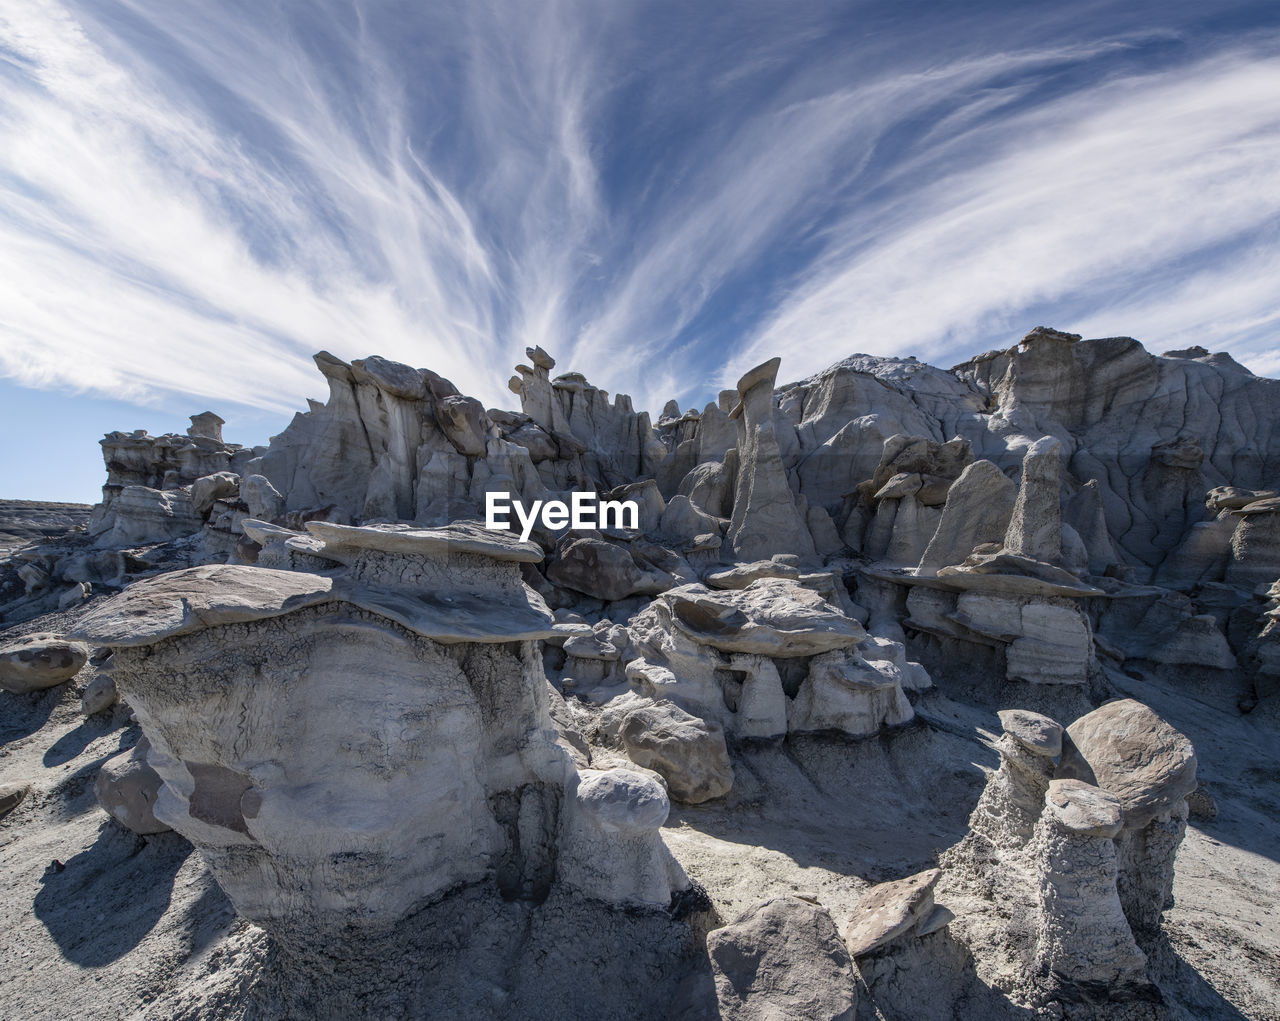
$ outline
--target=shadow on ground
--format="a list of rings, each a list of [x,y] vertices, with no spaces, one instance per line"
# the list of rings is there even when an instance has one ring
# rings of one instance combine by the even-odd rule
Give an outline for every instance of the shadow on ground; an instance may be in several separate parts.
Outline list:
[[[62,865],[50,865],[33,903],[35,913],[67,959],[82,966],[95,967],[111,964],[136,947],[152,930],[169,906],[175,875],[193,848],[182,838],[170,832],[142,838],[109,821],[104,823],[94,844]]]

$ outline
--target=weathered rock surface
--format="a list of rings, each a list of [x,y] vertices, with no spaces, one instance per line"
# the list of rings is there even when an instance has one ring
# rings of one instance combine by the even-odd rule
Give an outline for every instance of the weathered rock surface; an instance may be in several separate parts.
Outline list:
[[[48,633],[37,633],[0,644],[0,688],[10,692],[21,694],[53,687],[74,677],[89,659],[89,648],[82,642],[70,640]]]
[[[933,890],[941,874],[936,868],[903,879],[878,885],[868,890],[858,902],[854,916],[844,934],[845,945],[854,958],[871,953],[912,932],[929,920],[934,910]]]
[[[156,818],[155,808],[163,781],[147,761],[150,745],[145,736],[132,748],[104,762],[98,772],[94,786],[99,804],[115,821],[134,833],[147,835],[168,831],[172,827]]]
[[[666,780],[672,799],[694,805],[723,795],[732,787],[734,775],[722,728],[714,721],[705,721],[684,711],[670,703],[656,703],[631,709],[624,718],[618,735],[629,758],[639,765],[657,771]]]
[[[718,1011],[710,1015],[738,1021],[761,1021],[778,1018],[812,1018],[827,1021],[852,1021],[858,1001],[853,966],[829,915],[820,907],[792,897],[771,899],[755,905],[727,926],[709,933],[707,944],[718,1002]],[[676,1016],[695,1017],[709,1015],[692,1013]]]

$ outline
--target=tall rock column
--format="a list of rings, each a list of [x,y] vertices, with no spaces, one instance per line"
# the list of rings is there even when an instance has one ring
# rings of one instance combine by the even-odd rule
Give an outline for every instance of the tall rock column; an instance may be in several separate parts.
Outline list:
[[[1061,562],[1062,542],[1062,524],[1060,502],[1060,440],[1046,436],[1032,443],[1024,455],[1021,482],[1004,542],[1004,551],[1052,564]]]
[[[768,559],[777,553],[789,553],[807,557],[815,556],[814,544],[788,482],[775,432],[773,388],[780,359],[775,358],[749,371],[738,382],[739,403],[731,414],[737,423],[739,465],[732,516],[728,536],[728,549],[737,560],[747,561]]]

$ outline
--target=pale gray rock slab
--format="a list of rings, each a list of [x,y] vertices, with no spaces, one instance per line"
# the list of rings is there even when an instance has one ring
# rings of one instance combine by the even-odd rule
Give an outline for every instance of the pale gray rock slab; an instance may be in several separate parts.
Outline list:
[[[814,592],[791,580],[763,577],[742,590],[711,591],[700,585],[681,586],[659,597],[669,609],[673,624],[696,642],[725,652],[781,656],[811,655],[856,644],[867,635],[863,627]]]
[[[853,917],[845,931],[844,942],[851,956],[855,958],[879,949],[911,931],[931,914],[934,908],[933,891],[941,874],[939,869],[930,869],[904,879],[877,885],[866,892],[856,905]]]
[[[305,526],[310,534],[324,542],[327,552],[343,552],[365,550],[435,557],[446,556],[453,553],[475,553],[495,560],[522,563],[539,563],[543,558],[542,550],[536,543],[523,541],[508,531],[490,530],[470,522],[456,522],[440,528],[420,528],[390,525],[350,526],[324,521],[308,521]]]
[[[1017,498],[1017,487],[995,464],[987,460],[979,460],[967,465],[949,489],[941,520],[918,564],[918,573],[935,573],[939,568],[962,563],[978,545],[989,542],[1002,542]]]
[[[1048,758],[1056,758],[1061,754],[1063,730],[1062,726],[1047,716],[1026,710],[1011,709],[998,711],[998,715],[1004,732],[1014,738],[1025,748],[1034,754]]]
[[[1108,791],[1076,779],[1063,778],[1050,781],[1046,797],[1046,808],[1060,827],[1082,836],[1115,837],[1123,825],[1123,810],[1119,799]]]
[[[1116,796],[1123,807],[1126,827],[1141,827],[1159,815],[1175,810],[1196,787],[1197,756],[1190,741],[1145,705],[1129,698],[1107,703],[1072,723],[1066,730],[1075,754],[1065,754],[1058,773],[1091,782]]]
[[[778,897],[755,904],[729,924],[708,934],[707,945],[719,1005],[715,1015],[728,1021],[776,1021],[783,1018],[803,1018],[818,1021],[853,1021],[857,1003],[857,988],[853,965],[829,914],[820,906],[795,897]]]
[[[703,580],[709,588],[724,590],[743,589],[762,578],[800,579],[801,574],[799,568],[771,560],[762,560],[707,573]]]
[[[146,760],[151,746],[144,736],[134,747],[107,760],[99,769],[95,782],[96,797],[101,807],[117,822],[134,833],[147,835],[169,831],[171,827],[155,817],[154,810],[163,781]]]
[[[461,591],[417,591],[374,587],[343,580],[337,582],[331,591],[331,597],[380,614],[425,637],[446,643],[469,642],[502,642],[545,639],[555,634],[552,616],[542,598],[526,587],[509,593],[495,594]]]
[[[667,783],[671,798],[684,804],[698,804],[721,797],[732,788],[734,774],[722,727],[714,721],[707,721],[686,712],[670,702],[657,702],[638,706],[625,713],[618,735],[629,758],[637,764],[660,773]]]
[[[47,632],[40,632],[4,642],[0,647],[0,688],[13,693],[20,694],[46,689],[61,684],[75,676],[88,661],[89,649],[83,642]]]
[[[121,593],[93,609],[78,621],[73,635],[91,644],[128,647],[154,644],[163,639],[222,624],[261,620],[333,600],[333,581],[328,577],[253,567],[226,565],[208,565],[172,572],[135,583]]]

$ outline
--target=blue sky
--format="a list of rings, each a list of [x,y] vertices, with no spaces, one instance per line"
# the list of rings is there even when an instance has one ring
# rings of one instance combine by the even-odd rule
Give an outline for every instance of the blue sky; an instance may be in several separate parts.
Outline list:
[[[489,404],[513,405],[504,382],[531,343],[640,407],[701,404],[752,365],[780,353],[783,378],[799,378],[853,352],[909,355],[947,366],[1045,323],[1091,336],[1134,335],[1156,352],[1199,342],[1270,376],[1280,372],[1280,11],[1276,3],[1092,3],[540,2],[4,0],[0,23],[0,496],[93,501],[103,477],[96,440],[108,429],[178,430],[192,412],[218,410],[235,442],[262,442],[324,388],[309,356],[322,347],[348,359],[374,353],[435,369]]]

